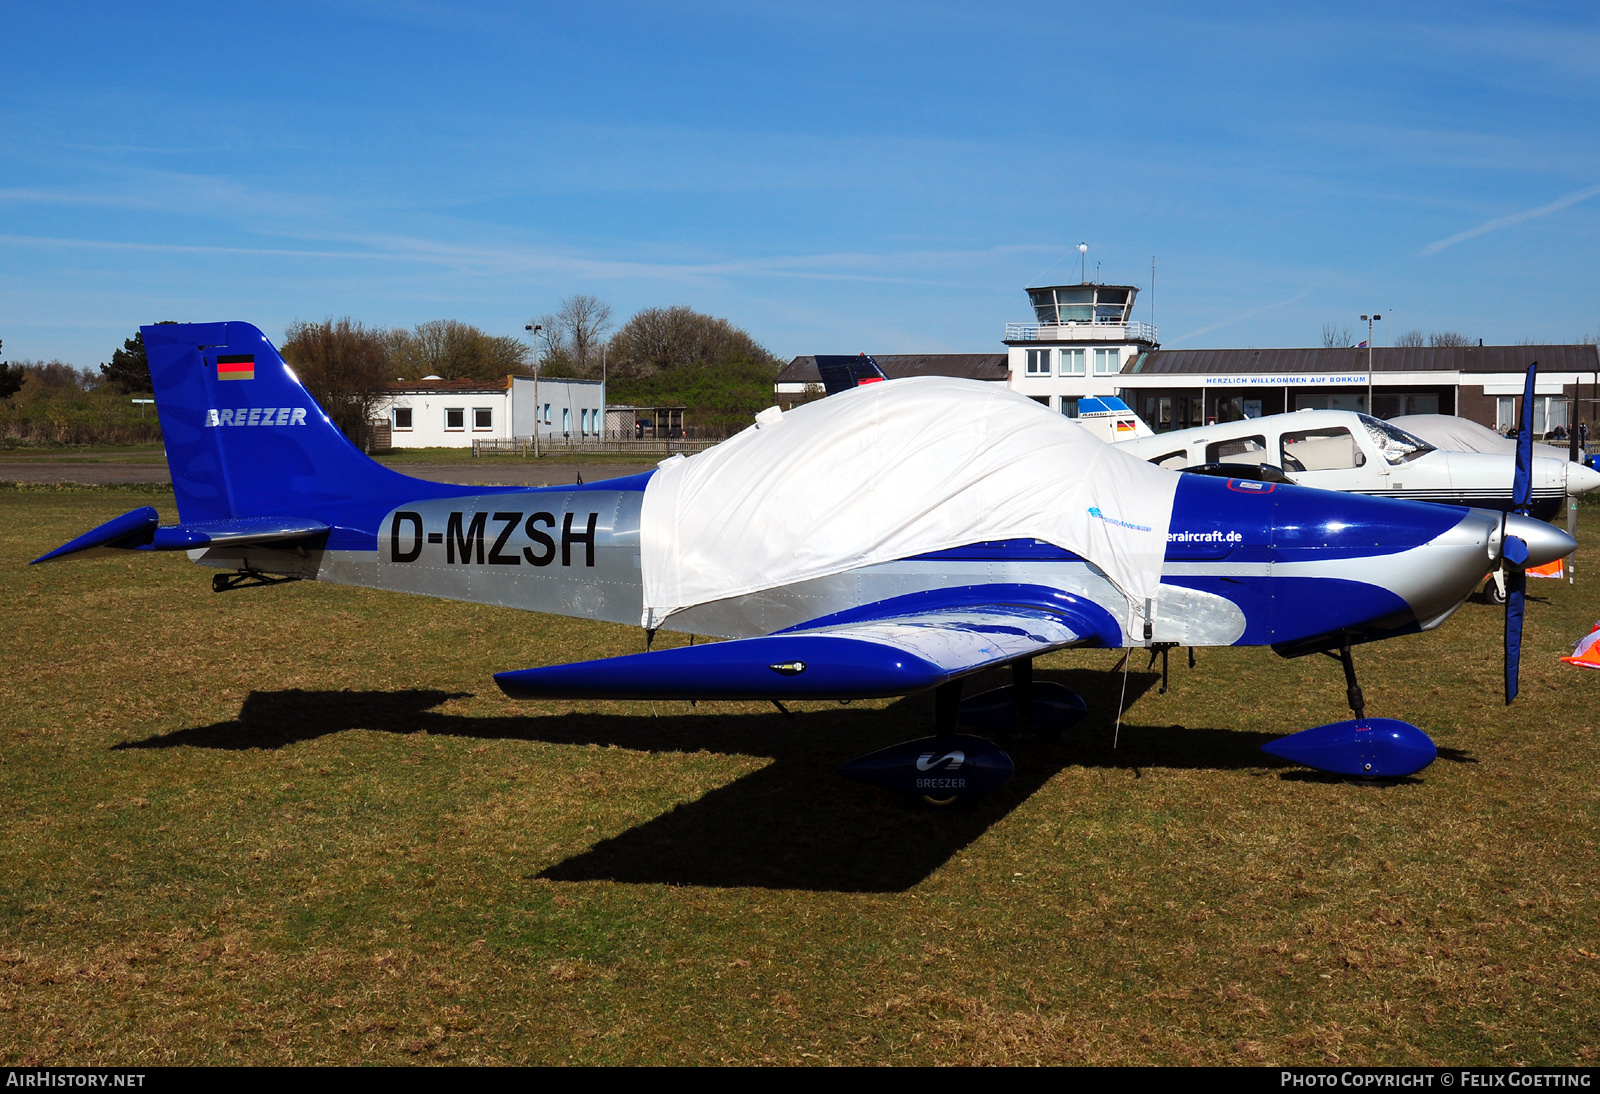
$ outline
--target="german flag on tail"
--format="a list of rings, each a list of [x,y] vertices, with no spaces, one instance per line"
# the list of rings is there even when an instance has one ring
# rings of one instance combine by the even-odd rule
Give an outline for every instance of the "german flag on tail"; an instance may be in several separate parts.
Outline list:
[[[255,376],[254,354],[230,354],[217,356],[217,376],[219,380],[253,380]]]

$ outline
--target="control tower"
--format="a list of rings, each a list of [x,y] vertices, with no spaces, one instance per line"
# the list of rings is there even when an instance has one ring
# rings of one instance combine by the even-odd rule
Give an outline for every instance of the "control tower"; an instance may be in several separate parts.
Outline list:
[[[1033,323],[1008,323],[1005,332],[1011,386],[1019,392],[1069,416],[1076,417],[1079,398],[1116,395],[1120,386],[1118,374],[1133,357],[1158,346],[1155,326],[1132,319],[1138,286],[1083,283],[1034,287],[1026,289],[1035,319]]]

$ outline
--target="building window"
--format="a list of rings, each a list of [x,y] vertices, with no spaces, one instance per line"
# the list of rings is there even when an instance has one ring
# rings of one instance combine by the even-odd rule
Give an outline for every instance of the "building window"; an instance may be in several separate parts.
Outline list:
[[[1028,349],[1026,353],[1026,376],[1050,376],[1050,349]]]
[[[562,417],[562,430],[564,434],[570,434],[571,428],[571,415],[570,408],[563,408]]]
[[[589,430],[589,412],[586,407],[580,410],[580,434],[586,436]]]
[[[1059,288],[1055,290],[1058,320],[1062,324],[1090,323],[1093,316],[1093,287],[1076,287],[1074,288]]]
[[[1116,374],[1120,368],[1120,352],[1113,348],[1094,350],[1094,374],[1098,376]]]
[[[1086,369],[1086,350],[1079,348],[1075,349],[1063,349],[1061,353],[1060,376],[1084,376]]]
[[[445,430],[464,430],[465,412],[464,408],[445,408]]]
[[[1373,416],[1386,420],[1402,415],[1435,414],[1439,412],[1439,399],[1438,394],[1375,393],[1373,400]]]
[[[1070,397],[1064,396],[1061,400],[1061,413],[1070,418],[1079,418],[1079,399],[1076,397]]]
[[[1051,396],[1029,396],[1029,398],[1047,408],[1050,406],[1050,400]]]
[[[1310,394],[1294,393],[1293,398],[1294,408],[1298,410],[1313,409],[1324,409],[1354,411],[1362,413],[1366,412],[1366,397],[1364,393],[1354,394]]]
[[[473,408],[473,428],[477,431],[483,431],[492,429],[492,408]]]
[[[413,412],[411,407],[394,407],[392,413],[392,420],[393,428],[397,430],[411,430],[413,426]]]
[[[544,424],[548,425],[551,424],[551,414],[552,404],[546,402],[543,407],[543,412],[542,416]]]
[[[1536,396],[1535,401],[1533,429],[1536,435],[1544,435],[1560,427],[1564,429],[1568,425],[1567,416],[1567,398],[1563,396]]]

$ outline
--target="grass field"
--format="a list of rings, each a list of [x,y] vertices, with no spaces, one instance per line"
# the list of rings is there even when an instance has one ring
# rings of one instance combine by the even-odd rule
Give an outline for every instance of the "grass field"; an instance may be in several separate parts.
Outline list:
[[[1441,744],[1440,761],[1400,784],[1356,784],[1280,764],[1257,750],[1270,737],[1346,717],[1339,666],[1320,656],[1285,662],[1266,650],[1202,650],[1192,671],[1175,655],[1169,695],[1136,670],[1118,749],[1112,750],[1115,651],[1072,651],[1042,660],[1039,675],[1080,689],[1093,713],[1063,744],[1018,746],[1019,778],[978,805],[936,812],[837,778],[834,764],[928,728],[931,700],[808,706],[791,720],[756,704],[514,704],[498,694],[491,671],[639,650],[638,630],[306,583],[212,595],[208,575],[178,554],[25,568],[26,560],[125,510],[151,502],[172,518],[170,496],[112,489],[0,491],[0,631],[6,650],[0,725],[0,1053],[7,1064],[522,1062],[1593,1063],[1600,1054],[1596,708],[1600,677],[1556,661],[1600,614],[1600,508],[1585,508],[1579,583],[1532,582],[1521,698],[1508,714],[1499,702],[1500,611],[1473,601],[1437,632],[1358,650],[1370,712],[1418,722]]]

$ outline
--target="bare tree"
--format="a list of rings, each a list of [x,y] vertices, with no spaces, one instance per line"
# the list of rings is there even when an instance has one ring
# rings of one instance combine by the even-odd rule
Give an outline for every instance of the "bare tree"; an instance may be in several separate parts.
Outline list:
[[[452,339],[453,328],[461,325],[454,320],[435,320],[418,324],[412,331],[396,330],[391,335],[391,352],[396,371],[408,379],[419,379],[431,375],[443,375]]]
[[[370,329],[347,317],[335,321],[330,318],[320,323],[292,322],[288,327],[281,353],[316,401],[349,439],[363,444],[368,423],[394,373],[389,359],[389,336],[381,329]]]
[[[1347,348],[1353,344],[1353,334],[1351,326],[1325,322],[1322,329],[1322,348]]]
[[[1450,331],[1437,331],[1430,334],[1428,341],[1431,347],[1462,347],[1474,345],[1473,340],[1464,335]]]
[[[566,353],[580,376],[599,374],[599,354],[605,333],[611,329],[611,306],[591,294],[573,294],[564,300],[547,329],[555,331]]]
[[[543,347],[539,354],[540,369],[543,374],[554,377],[570,377],[578,375],[571,351],[570,341],[558,315],[546,314],[538,318],[537,322],[543,328],[535,336],[543,339]]]
[[[1394,341],[1394,346],[1415,348],[1426,346],[1426,341],[1424,335],[1419,329],[1413,329],[1399,334]]]
[[[436,320],[420,324],[411,332],[397,331],[388,335],[391,363],[396,374],[412,380],[433,374],[446,379],[469,379],[488,380],[523,372],[527,366],[528,348],[521,340],[510,336],[493,336],[472,325],[455,320]]]
[[[81,369],[57,360],[48,362],[38,361],[17,361],[10,367],[22,370],[24,383],[31,384],[41,390],[56,390],[68,388],[89,392],[104,381],[96,371],[87,368]]]

